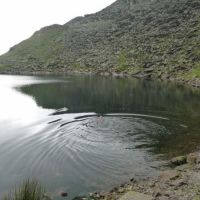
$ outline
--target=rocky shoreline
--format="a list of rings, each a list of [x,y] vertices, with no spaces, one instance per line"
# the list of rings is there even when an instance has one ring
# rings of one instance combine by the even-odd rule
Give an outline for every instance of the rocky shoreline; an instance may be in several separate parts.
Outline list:
[[[0,56],[0,72],[10,73],[38,72],[63,73],[73,71],[77,71],[102,74],[127,74],[131,76],[165,80],[174,79],[180,82],[188,82],[195,87],[199,87],[200,71],[200,41],[199,37],[200,33],[200,2],[196,0],[178,0],[180,1],[168,0],[163,1],[157,0],[116,0],[113,4],[99,12],[82,17],[78,17],[63,25],[53,25],[43,28],[36,32],[28,39],[10,48],[9,52]]]
[[[92,193],[87,196],[83,197],[76,197],[72,200],[199,200],[200,198],[200,151],[195,153],[191,153],[186,156],[182,156],[174,158],[169,162],[170,166],[168,169],[161,171],[159,176],[151,179],[143,180],[136,181],[133,177],[129,183],[123,184],[118,187],[114,188],[108,192],[98,192]]]
[[[127,72],[122,72],[120,73],[116,72],[98,71],[81,71],[71,70],[69,71],[59,71],[55,72],[51,71],[15,71],[17,72],[12,71],[0,72],[0,74],[15,75],[56,75],[60,76],[75,75],[92,75],[105,76],[122,77],[120,78],[126,77],[130,77],[142,79],[152,80],[157,80],[171,82],[183,85],[187,85],[192,87],[193,88],[200,88],[200,79],[196,77],[195,77],[188,79],[177,77],[172,77],[168,76],[164,77],[155,77],[138,74],[134,74]]]

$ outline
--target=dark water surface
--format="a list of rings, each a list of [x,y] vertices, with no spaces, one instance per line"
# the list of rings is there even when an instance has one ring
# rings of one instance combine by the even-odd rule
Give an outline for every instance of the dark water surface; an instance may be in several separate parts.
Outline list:
[[[75,196],[98,190],[107,190],[113,186],[128,180],[131,176],[140,177],[153,176],[158,172],[157,167],[161,165],[166,158],[197,150],[200,144],[200,92],[181,86],[177,86],[173,84],[138,80],[137,79],[87,76],[51,77],[15,76],[0,75],[0,197],[24,179],[31,177],[39,179],[56,198],[59,191],[66,190],[70,195],[69,199]]]

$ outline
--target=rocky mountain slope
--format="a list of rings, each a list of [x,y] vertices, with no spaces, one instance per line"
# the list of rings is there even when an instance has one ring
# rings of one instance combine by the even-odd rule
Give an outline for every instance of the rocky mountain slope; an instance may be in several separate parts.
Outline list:
[[[53,25],[42,29],[34,33],[32,37],[11,48],[9,52],[0,57],[0,71],[6,73],[11,73],[52,72],[61,72],[76,71],[106,73],[121,72],[136,76],[154,78],[185,80],[197,85],[200,78],[200,0],[118,0],[100,12],[82,17],[78,17],[63,25]]]

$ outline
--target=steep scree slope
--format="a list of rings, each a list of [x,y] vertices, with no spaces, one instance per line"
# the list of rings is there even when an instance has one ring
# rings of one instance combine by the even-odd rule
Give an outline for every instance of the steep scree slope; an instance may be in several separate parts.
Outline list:
[[[82,17],[78,17],[63,25],[54,25],[43,28],[35,33],[32,37],[11,48],[9,52],[0,57],[0,71],[6,73],[12,73],[51,72],[88,71],[101,73],[106,72],[122,72],[137,76],[152,78],[163,78],[161,79],[175,78],[178,80],[190,80],[193,84],[198,82],[200,77],[200,0],[118,0],[100,12]]]

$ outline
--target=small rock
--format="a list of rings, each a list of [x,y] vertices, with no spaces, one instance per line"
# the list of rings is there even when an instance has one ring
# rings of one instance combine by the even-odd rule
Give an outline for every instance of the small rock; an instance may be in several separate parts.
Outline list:
[[[60,195],[62,197],[67,197],[68,195],[68,193],[66,192],[61,192]]]
[[[135,75],[141,74],[141,71],[136,71],[138,72],[134,72],[132,75],[134,76]]]
[[[129,192],[128,192],[121,197],[121,198],[118,199],[120,200],[153,200],[152,196],[137,192],[131,191]]]
[[[94,197],[99,198],[102,196],[99,194],[100,193],[96,194],[96,196]]]
[[[112,193],[118,191],[118,189],[119,188],[115,187],[109,191]]]
[[[118,189],[119,194],[120,193],[124,193],[125,192],[125,188],[121,187]]]
[[[174,158],[171,160],[171,162],[172,164],[177,166],[182,165],[187,163],[187,157],[185,156],[179,156]]]
[[[169,200],[169,197],[163,196],[160,198],[158,199],[160,200]]]
[[[148,68],[143,71],[145,72],[151,72],[155,70],[152,68]]]
[[[178,179],[180,180],[176,180],[169,184],[172,186],[178,187],[177,188],[187,184],[183,179]]]
[[[78,196],[72,199],[73,200],[82,200],[86,198],[79,196]]]
[[[89,193],[89,197],[93,197],[95,195],[93,193]]]
[[[133,185],[132,187],[131,185],[127,187],[126,190],[126,191],[130,191],[133,190]]]
[[[109,194],[105,195],[104,199],[107,200],[111,200],[113,198],[111,194],[107,193]]]
[[[153,196],[155,197],[159,197],[162,196],[162,192],[159,188],[155,188],[157,189],[153,192]]]
[[[161,173],[159,177],[159,181],[163,182],[164,183],[169,181],[178,179],[180,176],[181,175],[180,172],[179,172],[175,170],[167,170],[169,171],[165,171]]]
[[[131,177],[130,182],[134,183],[138,182],[133,178],[132,179]]]
[[[150,181],[149,183],[149,187],[151,187],[152,188],[156,186],[156,185],[155,181]]]
[[[187,163],[190,164],[196,164],[198,159],[198,155],[194,153],[190,153],[187,157]]]
[[[170,197],[172,193],[171,191],[165,191],[164,194],[165,197]]]

